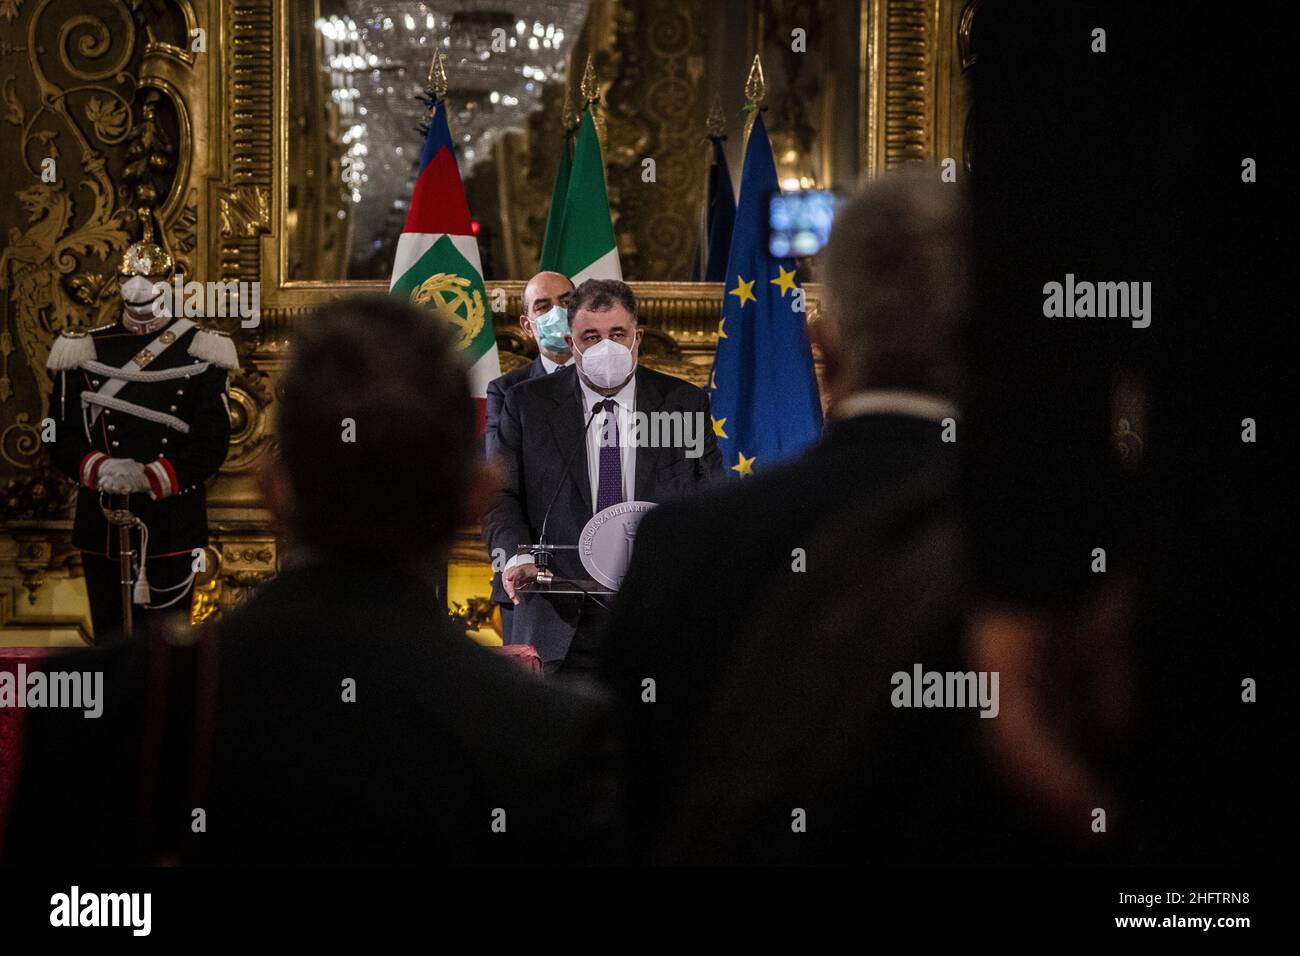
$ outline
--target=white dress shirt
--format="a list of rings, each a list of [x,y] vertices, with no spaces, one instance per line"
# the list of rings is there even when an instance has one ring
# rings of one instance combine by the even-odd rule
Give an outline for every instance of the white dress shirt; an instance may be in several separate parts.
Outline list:
[[[946,418],[958,418],[958,411],[956,406],[943,397],[928,393],[905,390],[868,389],[851,394],[835,404],[829,411],[828,417],[840,420],[868,414],[897,414],[940,422]]]
[[[585,424],[595,404],[609,398],[618,404],[612,412],[601,411],[597,413],[587,432],[588,467],[593,513],[598,499],[600,455],[602,442],[606,435],[607,419],[613,415],[614,421],[608,425],[610,441],[616,439],[622,443],[621,454],[622,488],[624,501],[633,501],[636,449],[631,442],[631,414],[635,409],[636,378],[635,373],[615,395],[605,396],[593,390],[579,377],[580,392],[583,405],[583,423]]]
[[[549,359],[546,355],[539,353],[539,357],[547,374],[553,373],[559,368],[573,364],[573,359],[572,354],[566,362],[558,364]]]
[[[636,452],[630,441],[631,413],[635,408],[636,377],[634,373],[626,385],[611,397],[618,405],[612,413],[603,410],[597,413],[586,434],[589,481],[593,511],[598,497],[600,450],[605,421],[611,414],[615,416],[617,428],[622,429],[619,440],[623,443],[621,459],[623,494],[624,500],[633,500]],[[606,398],[590,388],[578,377],[582,406],[582,423],[586,424],[593,406]],[[503,569],[507,570],[521,564],[533,563],[532,555],[516,555],[509,558]],[[542,356],[544,364],[554,364]]]

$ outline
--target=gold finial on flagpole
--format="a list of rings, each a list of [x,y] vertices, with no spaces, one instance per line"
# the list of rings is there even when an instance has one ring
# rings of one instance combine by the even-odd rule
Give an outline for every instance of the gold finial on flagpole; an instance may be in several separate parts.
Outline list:
[[[710,138],[719,139],[724,137],[726,121],[722,108],[720,95],[715,95],[712,105],[706,120],[706,124]]]
[[[599,87],[592,56],[588,55],[580,87],[582,97],[585,105],[591,107],[599,101]]]
[[[759,54],[755,54],[745,85],[745,94],[746,98],[745,109],[748,114],[745,125],[742,146],[742,155],[747,146],[750,133],[759,110],[763,108],[763,103],[766,96],[766,86]]]
[[[599,110],[600,88],[592,56],[588,55],[580,86],[583,108],[590,111],[592,119],[602,151],[606,150],[606,133],[604,120]],[[581,110],[578,117],[581,122]]]
[[[443,52],[436,48],[429,69],[426,84],[426,88],[432,92],[437,102],[445,98],[448,90],[447,75],[445,69],[445,58]]]
[[[568,133],[572,131],[578,125],[578,116],[573,107],[569,88],[567,84],[563,95],[563,104],[561,120],[563,129]]]
[[[745,86],[745,93],[748,104],[756,108],[763,106],[766,94],[766,86],[759,54],[755,54]]]

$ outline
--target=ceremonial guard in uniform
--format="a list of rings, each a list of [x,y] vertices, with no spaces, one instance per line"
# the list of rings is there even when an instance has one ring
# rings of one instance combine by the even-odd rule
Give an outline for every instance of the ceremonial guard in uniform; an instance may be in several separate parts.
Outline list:
[[[88,332],[64,331],[54,343],[47,364],[54,377],[52,411],[57,423],[54,440],[46,443],[55,464],[80,485],[72,541],[81,550],[96,644],[139,623],[141,616],[170,609],[188,611],[195,571],[202,566],[194,555],[207,544],[208,533],[204,483],[225,461],[229,443],[228,372],[239,367],[233,340],[224,333],[203,329],[187,318],[174,318],[167,294],[174,273],[171,257],[154,242],[146,213],[143,239],[124,251],[119,269],[124,310],[117,322]]]

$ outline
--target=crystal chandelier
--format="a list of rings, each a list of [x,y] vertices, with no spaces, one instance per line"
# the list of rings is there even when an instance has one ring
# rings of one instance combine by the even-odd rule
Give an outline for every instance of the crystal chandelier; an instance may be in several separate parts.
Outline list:
[[[426,117],[425,107],[419,102],[435,47],[446,53],[449,123],[456,143],[461,174],[468,178],[477,162],[489,156],[495,140],[505,131],[523,128],[529,115],[539,108],[544,84],[565,80],[566,56],[586,19],[588,0],[450,0],[428,3],[393,0],[322,0],[317,29],[321,34],[333,100],[338,104],[345,155],[341,166],[345,189],[352,195],[353,240],[378,243],[396,220],[398,229],[414,184],[415,166],[422,144],[417,128]]]

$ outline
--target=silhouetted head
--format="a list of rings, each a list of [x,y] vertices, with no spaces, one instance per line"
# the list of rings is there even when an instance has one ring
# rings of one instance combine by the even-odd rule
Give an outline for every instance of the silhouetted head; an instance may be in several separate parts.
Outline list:
[[[825,283],[821,318],[809,328],[823,351],[832,402],[865,388],[906,389],[952,397],[956,387],[956,337],[968,294],[967,223],[962,191],[956,184],[942,182],[938,169],[919,168],[885,174],[844,203],[837,212],[827,245],[820,257]]]
[[[296,545],[352,555],[381,555],[398,559],[434,557],[444,550],[464,516],[481,467],[476,450],[476,418],[465,370],[448,327],[434,315],[388,296],[376,295],[337,300],[317,309],[304,320],[293,341],[291,362],[281,381],[278,408],[278,456],[263,485],[270,505]]]

